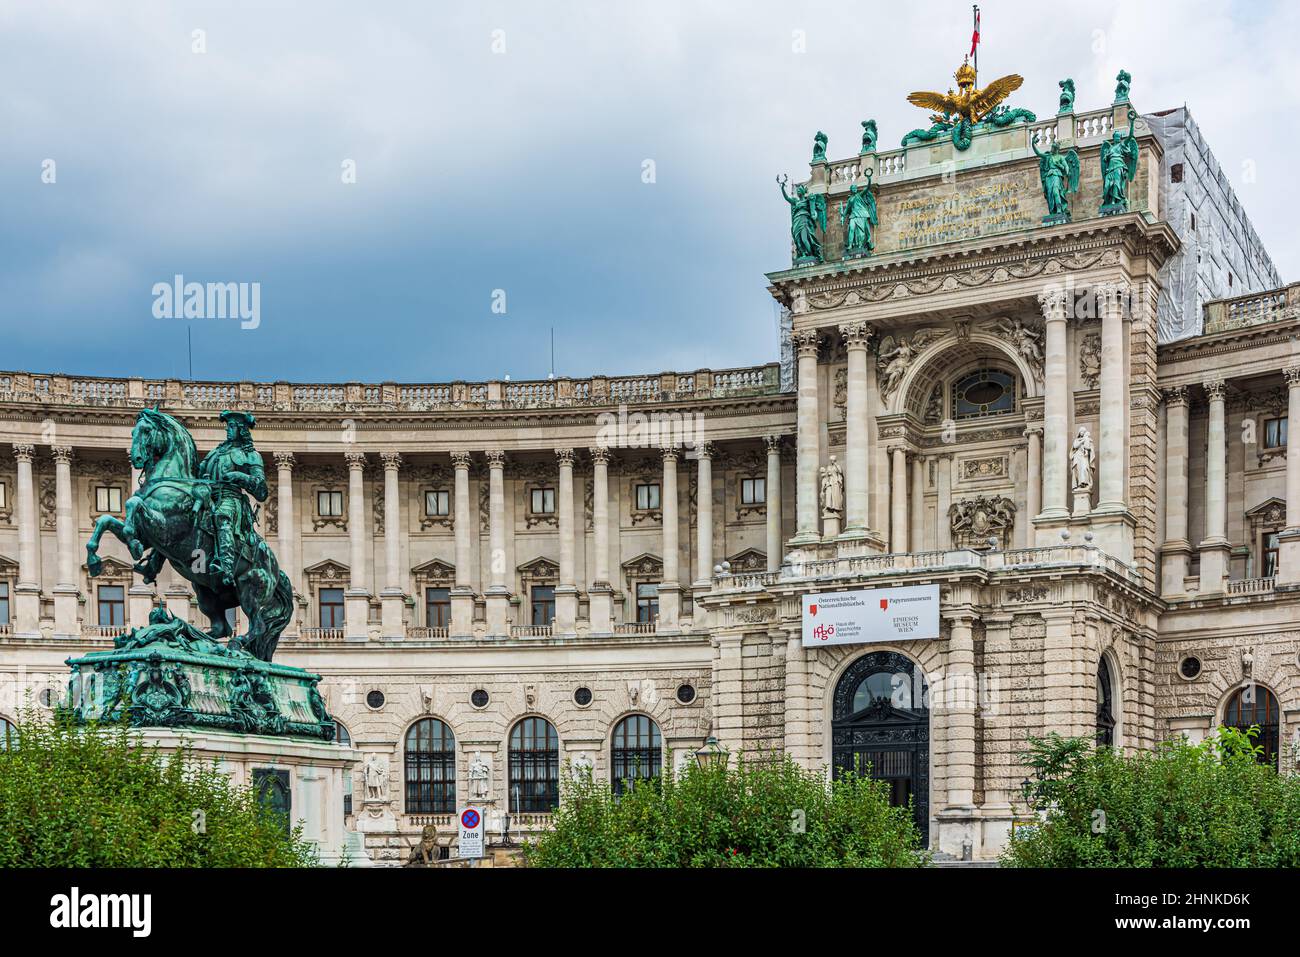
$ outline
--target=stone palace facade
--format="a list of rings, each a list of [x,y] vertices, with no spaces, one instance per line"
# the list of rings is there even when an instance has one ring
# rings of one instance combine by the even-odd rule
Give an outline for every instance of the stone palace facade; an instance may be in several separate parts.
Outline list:
[[[1128,209],[1101,215],[1101,146],[1129,125],[1125,103],[977,132],[966,150],[943,138],[812,164],[806,191],[829,204],[820,258],[768,275],[788,322],[781,362],[750,368],[523,382],[289,384],[97,378],[15,371],[0,376],[0,718],[51,703],[66,683],[65,661],[143,623],[155,602],[202,625],[188,587],[169,571],[145,587],[119,543],[105,539],[106,573],[87,577],[84,544],[98,515],[120,513],[137,480],[125,455],[137,410],[156,404],[183,419],[204,451],[222,440],[221,409],[251,410],[272,491],[258,518],[299,598],[276,659],[320,673],[328,707],[361,754],[345,812],[380,861],[402,859],[425,823],[443,824],[467,801],[488,807],[489,831],[543,828],[568,761],[613,782],[688,760],[708,735],[754,759],[783,750],[810,767],[868,760],[902,802],[911,797],[931,848],[957,856],[992,857],[1026,810],[1019,796],[1025,735],[1059,731],[1140,749],[1179,732],[1198,739],[1219,724],[1262,724],[1269,760],[1293,767],[1300,706],[1300,448],[1287,445],[1288,413],[1300,410],[1300,286],[1284,286],[1185,110],[1139,117]],[[941,587],[941,634],[923,640],[805,648],[800,635],[803,594],[922,583]],[[1071,216],[1049,223],[1034,148],[1075,147],[1081,168]],[[879,212],[871,254],[849,255],[837,208],[869,178]]]

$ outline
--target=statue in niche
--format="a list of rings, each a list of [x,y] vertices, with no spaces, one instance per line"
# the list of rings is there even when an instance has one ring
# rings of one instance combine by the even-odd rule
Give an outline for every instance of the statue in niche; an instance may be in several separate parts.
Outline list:
[[[1075,84],[1072,78],[1067,78],[1058,82],[1061,91],[1059,103],[1058,114],[1072,113],[1074,109],[1075,93]]]
[[[1085,335],[1080,348],[1080,376],[1086,387],[1091,388],[1096,388],[1099,380],[1100,372],[1100,335],[1095,332]]]
[[[571,775],[575,780],[590,779],[594,772],[594,763],[591,755],[587,752],[582,752],[572,759],[571,766]]]
[[[1130,124],[1127,136],[1115,129],[1110,140],[1102,143],[1099,154],[1101,163],[1103,195],[1100,211],[1103,216],[1128,211],[1128,185],[1136,177],[1139,148],[1134,133],[1137,113],[1130,108],[1128,115]]]
[[[942,330],[922,329],[914,333],[910,341],[901,335],[896,342],[893,336],[887,336],[881,340],[878,355],[878,366],[882,379],[880,388],[882,397],[886,399],[896,391],[906,373],[915,359],[929,343],[939,338],[944,334]]]
[[[387,762],[382,756],[373,753],[367,758],[364,769],[364,775],[367,800],[383,800],[387,786],[388,773]]]
[[[824,132],[818,131],[815,136],[813,154],[811,163],[823,163],[827,162],[827,156],[826,152],[828,143],[828,138]]]
[[[877,127],[875,119],[870,119],[862,122],[863,132],[860,153],[874,152],[876,150],[877,138]]]
[[[483,759],[480,751],[476,751],[468,771],[471,797],[479,800],[487,798],[489,789],[490,767]]]
[[[789,176],[781,176],[777,178],[784,199],[791,207],[791,231],[796,264],[822,261],[822,245],[817,236],[818,227],[824,234],[827,225],[826,198],[824,194],[809,195],[807,184],[798,184],[793,198],[787,191]]]
[[[1033,151],[1039,160],[1040,180],[1048,212],[1044,223],[1068,222],[1070,218],[1069,195],[1079,191],[1080,162],[1076,149],[1061,150],[1059,142],[1053,141],[1048,151],[1040,151],[1036,138],[1032,143]]]
[[[842,512],[844,503],[843,496],[843,474],[834,455],[830,455],[828,464],[820,469],[822,507],[824,515],[839,516]]]
[[[1125,103],[1129,101],[1131,82],[1132,78],[1128,71],[1121,69],[1116,77],[1117,83],[1115,91],[1115,104]]]
[[[1081,426],[1072,444],[1070,459],[1071,467],[1072,486],[1075,491],[1084,491],[1091,490],[1093,482],[1093,469],[1096,457],[1093,443],[1088,428]]]
[[[867,184],[860,190],[856,184],[851,186],[848,199],[840,205],[840,220],[845,227],[845,256],[869,254],[874,248],[873,227],[878,224],[877,205],[871,186],[872,170],[866,170]]]

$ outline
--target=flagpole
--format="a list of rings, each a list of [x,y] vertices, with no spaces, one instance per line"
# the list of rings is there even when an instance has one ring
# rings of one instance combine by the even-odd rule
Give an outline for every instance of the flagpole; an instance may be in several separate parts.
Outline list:
[[[979,9],[978,5],[973,5],[973,35],[978,37],[979,29]],[[973,67],[978,78],[978,40],[974,43],[973,60]]]

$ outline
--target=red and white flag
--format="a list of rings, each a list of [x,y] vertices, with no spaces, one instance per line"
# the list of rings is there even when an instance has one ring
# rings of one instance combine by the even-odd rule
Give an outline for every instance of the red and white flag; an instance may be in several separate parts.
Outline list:
[[[976,53],[978,44],[980,40],[980,15],[978,6],[974,6],[974,25],[971,43],[971,50],[969,56],[973,57]]]

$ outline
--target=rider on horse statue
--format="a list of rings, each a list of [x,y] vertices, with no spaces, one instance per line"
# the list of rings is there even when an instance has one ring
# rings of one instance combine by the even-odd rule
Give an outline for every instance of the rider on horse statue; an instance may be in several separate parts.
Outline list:
[[[199,477],[207,486],[207,495],[201,494],[196,504],[206,501],[213,517],[214,554],[210,563],[225,585],[234,585],[240,543],[252,532],[252,512],[243,493],[248,492],[259,502],[264,502],[269,496],[262,459],[254,447],[250,431],[256,424],[253,414],[236,411],[223,411],[219,417],[227,424],[227,439],[204,457],[199,467]]]

